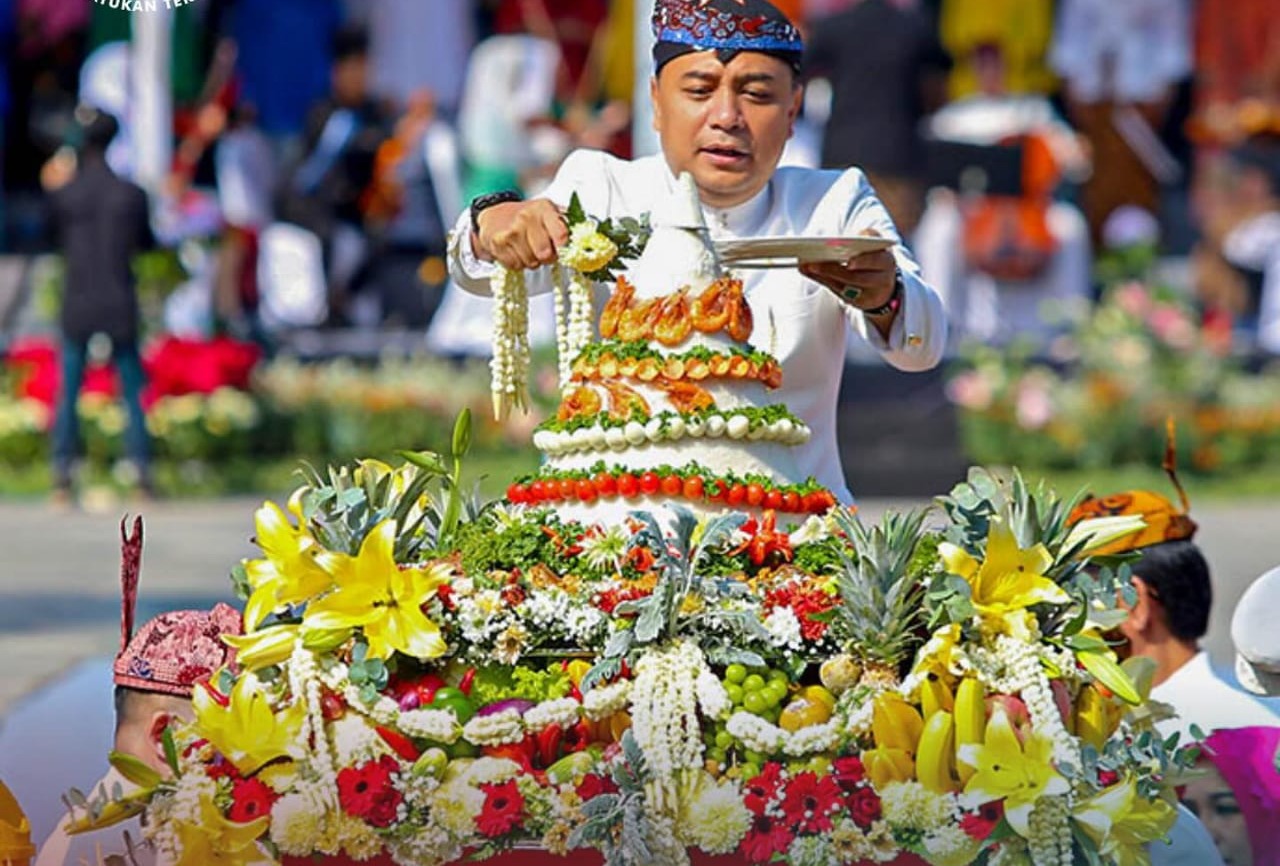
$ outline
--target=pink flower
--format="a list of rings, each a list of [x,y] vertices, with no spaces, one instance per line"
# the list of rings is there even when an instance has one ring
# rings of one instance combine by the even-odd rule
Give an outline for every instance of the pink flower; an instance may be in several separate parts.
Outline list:
[[[946,395],[952,403],[972,411],[984,411],[990,407],[994,399],[994,390],[989,379],[977,370],[970,370],[961,373],[950,380],[946,385]]]

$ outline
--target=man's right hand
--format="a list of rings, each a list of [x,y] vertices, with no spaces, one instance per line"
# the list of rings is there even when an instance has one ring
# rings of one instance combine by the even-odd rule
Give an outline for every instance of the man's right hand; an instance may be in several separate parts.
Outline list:
[[[568,241],[569,233],[565,219],[556,205],[547,199],[535,199],[523,202],[508,202],[491,206],[481,211],[472,235],[473,250],[481,260],[495,261],[510,270],[533,269],[556,261],[558,249]]]

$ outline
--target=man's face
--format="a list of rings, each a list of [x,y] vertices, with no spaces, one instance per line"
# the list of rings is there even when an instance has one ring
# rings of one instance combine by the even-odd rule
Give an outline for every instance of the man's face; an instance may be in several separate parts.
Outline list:
[[[790,67],[782,60],[755,52],[741,51],[727,64],[721,63],[713,50],[682,55],[668,62],[651,82],[654,122],[667,163],[676,175],[688,170],[693,176],[704,202],[714,207],[729,207],[748,200],[765,186],[775,170],[801,104],[801,90]]]

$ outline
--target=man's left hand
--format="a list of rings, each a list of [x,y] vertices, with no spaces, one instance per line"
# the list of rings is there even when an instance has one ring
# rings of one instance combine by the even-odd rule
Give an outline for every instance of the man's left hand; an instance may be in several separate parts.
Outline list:
[[[897,271],[896,260],[890,250],[866,251],[844,262],[819,262],[800,265],[799,270],[803,275],[820,283],[833,292],[843,302],[860,309],[873,309],[887,303],[893,294]],[[873,229],[867,234],[875,234]]]

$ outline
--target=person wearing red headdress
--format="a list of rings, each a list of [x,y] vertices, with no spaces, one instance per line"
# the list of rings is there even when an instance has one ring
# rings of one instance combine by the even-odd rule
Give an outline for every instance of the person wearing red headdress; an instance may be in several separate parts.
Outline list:
[[[173,723],[192,719],[191,698],[195,686],[233,663],[235,652],[222,638],[242,633],[242,616],[233,607],[220,603],[209,610],[176,610],[159,614],[133,631],[141,560],[142,518],[136,518],[130,534],[122,521],[122,601],[121,646],[113,665],[116,717],[113,750],[136,758],[166,777],[170,772],[163,745],[165,732]],[[157,853],[144,839],[138,818],[97,830],[73,834],[68,831],[72,821],[85,816],[73,808],[40,847],[35,866],[67,866],[108,862],[113,855],[132,866],[150,866],[157,863]],[[126,793],[135,786],[114,768],[91,789],[87,798],[110,797],[117,786]]]

